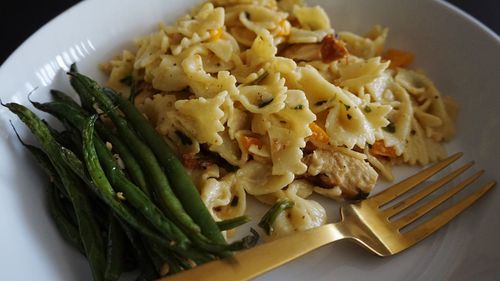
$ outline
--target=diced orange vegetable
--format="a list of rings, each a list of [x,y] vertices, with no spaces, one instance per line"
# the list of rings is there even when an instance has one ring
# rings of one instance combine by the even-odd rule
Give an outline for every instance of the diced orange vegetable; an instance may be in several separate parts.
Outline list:
[[[382,156],[392,158],[396,158],[397,156],[395,149],[392,147],[387,147],[385,146],[383,141],[381,140],[377,140],[372,146],[370,149],[370,153],[376,156]]]
[[[223,33],[223,28],[219,28],[217,29],[212,29],[209,31],[210,37],[209,41],[215,41],[220,39]]]
[[[255,145],[259,147],[259,148],[262,147],[262,143],[261,142],[258,138],[249,136],[242,136],[241,140],[240,140],[244,148],[247,150],[251,147],[249,146]]]
[[[395,49],[388,49],[386,53],[384,54],[383,58],[387,60],[390,60],[390,64],[389,68],[405,67],[412,63],[412,62],[414,58],[414,54],[409,52],[404,51]]]
[[[321,143],[328,144],[329,142],[329,137],[325,130],[323,129],[314,122],[313,122],[309,124],[310,129],[312,130],[312,134],[310,138],[310,140]]]

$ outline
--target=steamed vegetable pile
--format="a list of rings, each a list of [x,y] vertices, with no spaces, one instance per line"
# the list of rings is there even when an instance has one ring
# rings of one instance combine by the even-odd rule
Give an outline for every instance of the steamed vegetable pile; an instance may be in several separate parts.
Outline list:
[[[21,142],[33,156],[49,177],[48,198],[49,210],[62,236],[88,259],[95,280],[118,280],[122,272],[139,269],[138,280],[151,280],[169,274],[173,274],[216,259],[230,256],[232,252],[253,246],[259,238],[254,231],[241,240],[228,244],[224,238],[221,231],[236,227],[248,221],[247,216],[216,223],[201,200],[198,191],[175,154],[144,117],[131,103],[110,89],[102,87],[91,79],[79,73],[73,64],[69,73],[70,82],[80,99],[81,105],[66,94],[55,90],[51,91],[53,101],[42,103],[32,101],[33,106],[56,117],[64,125],[64,130],[57,131],[25,106],[14,103],[3,104],[21,119],[38,140],[40,147]]]

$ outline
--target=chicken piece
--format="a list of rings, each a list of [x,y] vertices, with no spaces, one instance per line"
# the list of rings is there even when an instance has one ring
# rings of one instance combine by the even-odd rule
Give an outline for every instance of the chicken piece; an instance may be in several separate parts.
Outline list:
[[[366,198],[375,185],[378,177],[377,172],[365,161],[336,151],[317,149],[313,153],[308,155],[303,159],[308,167],[306,178],[318,186],[314,190],[318,193],[328,197],[337,198],[342,197],[349,200]]]

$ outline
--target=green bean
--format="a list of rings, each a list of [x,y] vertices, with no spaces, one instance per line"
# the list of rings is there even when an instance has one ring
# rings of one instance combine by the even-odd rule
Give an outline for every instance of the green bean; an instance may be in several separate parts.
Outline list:
[[[74,107],[80,107],[80,106],[75,100],[65,93],[61,91],[53,89],[51,89],[50,92],[52,96],[55,101],[59,101],[67,104]]]
[[[56,171],[49,158],[44,151],[37,147],[26,143],[22,140],[15,127],[11,124],[12,127],[19,141],[30,153],[35,159],[37,163],[43,170],[49,179],[50,182],[53,183],[57,181],[60,184],[55,184],[56,188],[60,189],[59,191],[63,193],[67,198],[67,194],[58,176]]]
[[[112,188],[108,189],[108,187],[98,186],[87,178],[85,174],[80,174],[80,164],[71,163],[77,160],[74,156],[67,156],[71,154],[71,152],[67,150],[61,152],[62,155],[67,154],[64,158],[66,162],[84,181],[117,215],[129,224],[136,230],[152,241],[170,250],[175,251],[198,262],[203,263],[211,260],[207,255],[194,250],[195,249],[183,249],[179,243],[179,245],[173,244],[158,235],[156,231],[151,228],[144,220],[142,217],[139,217],[117,198],[117,195]]]
[[[114,190],[110,187],[103,186],[99,187],[92,182],[88,180],[81,162],[76,156],[68,157],[74,153],[67,149],[59,147],[50,134],[49,130],[43,122],[24,106],[16,104],[7,104],[6,106],[13,112],[20,115],[23,121],[29,117],[28,121],[32,122],[31,119],[38,120],[33,127],[32,131],[41,127],[45,130],[41,136],[51,151],[50,155],[56,155],[60,165],[67,164],[95,193],[123,219],[125,220],[138,231],[153,241],[194,260],[205,262],[211,260],[207,256],[192,249],[185,249],[177,245],[173,245],[164,238],[158,235],[156,231],[152,230],[150,226],[144,223],[142,218],[137,217],[134,213],[117,198]],[[87,199],[85,194],[78,194],[74,196],[80,200]],[[90,204],[85,200],[82,206],[78,205],[78,209],[88,206],[90,211]],[[89,232],[94,228],[90,227],[80,231]],[[102,257],[101,265],[104,264],[104,257]],[[103,244],[102,239],[95,239]],[[77,182],[72,176],[71,180]],[[78,184],[72,182],[74,187]],[[88,215],[89,212],[81,212]],[[64,170],[67,174],[70,171]],[[82,240],[85,238],[82,233]],[[72,162],[67,160],[72,158]],[[90,236],[86,232],[85,235]],[[81,190],[78,189],[74,192]],[[72,202],[75,201],[71,198]]]
[[[101,135],[110,141],[113,147],[118,153],[123,161],[133,181],[151,198],[151,192],[146,183],[145,177],[140,166],[124,143],[119,139],[100,123],[96,123],[96,127],[100,135]],[[62,121],[65,120],[71,124],[74,127],[80,130],[83,128],[84,118],[88,116],[87,112],[79,107],[72,106],[70,103],[60,102],[60,101],[45,103],[39,103],[31,101],[34,107],[45,112],[52,114]]]
[[[143,240],[143,244],[145,249],[153,264],[156,271],[159,275],[162,266],[164,262],[163,258],[156,252],[154,250],[153,252],[154,246],[149,245],[147,240]]]
[[[138,216],[123,203],[118,198],[114,190],[97,186],[94,182],[87,179],[85,174],[79,174],[87,185],[89,185],[96,194],[122,219],[132,226],[137,231],[152,241],[160,244],[169,249],[180,253],[186,256],[207,261],[205,255],[201,255],[188,249],[186,250],[179,247],[180,245],[171,244],[171,242],[162,237],[146,223],[143,220],[143,218]],[[69,164],[74,171],[78,174],[79,164],[75,165]],[[66,157],[65,161],[69,162],[72,157]],[[67,149],[63,154],[70,153]]]
[[[131,183],[127,180],[112,158],[108,150],[100,140],[95,141],[97,153],[101,155],[100,160],[107,165],[107,171],[115,171],[109,175],[110,179],[118,181],[113,184],[119,187],[125,194],[128,201],[135,207],[159,230],[170,238],[179,243],[181,248],[188,244],[188,240],[180,230],[164,216],[161,213],[145,194],[141,192]],[[48,111],[54,112],[62,118],[68,118],[69,122],[80,130],[84,130],[85,122],[84,117],[63,106],[55,107],[55,102],[48,104],[34,104],[38,108],[42,108]],[[63,158],[73,169],[80,177],[85,177],[85,169],[83,163],[69,150],[62,148],[61,151]],[[114,189],[109,185],[104,183],[100,186],[105,189],[108,194],[114,194]],[[59,109],[56,113],[55,109]]]
[[[85,256],[85,251],[83,247],[78,228],[70,221],[65,213],[64,207],[59,194],[58,194],[57,190],[52,183],[48,191],[48,206],[49,212],[59,232],[64,239],[81,253]]]
[[[142,279],[135,279],[138,280],[151,280],[159,278],[159,273],[157,272],[153,263],[150,257],[147,252],[143,243],[135,231],[128,226],[123,220],[119,220],[120,223],[134,250],[134,253],[138,262],[141,272],[140,276],[145,277]]]
[[[80,100],[82,108],[89,112],[93,114],[97,112],[96,111],[94,107],[95,102],[93,96],[89,95],[85,88],[85,85],[82,84],[80,80],[76,79],[75,80],[73,76],[70,76],[70,83],[73,88],[76,92],[80,98]],[[70,72],[77,73],[78,73],[78,70],[75,63],[73,63],[70,67]]]
[[[51,187],[49,190],[49,210],[61,234],[66,240],[83,254],[85,254],[77,227],[76,228],[77,220],[74,211],[73,206],[67,207],[58,196],[54,188],[64,196],[68,198],[66,191],[56,171],[45,152],[39,148],[24,142],[19,135],[16,129],[12,126],[17,137],[20,142],[32,155],[48,177],[50,182]]]
[[[190,234],[196,235],[201,232],[197,224],[196,225],[185,211],[182,205],[176,197],[171,188],[165,175],[160,167],[156,158],[148,146],[143,143],[129,127],[125,119],[121,118],[117,110],[109,99],[101,93],[101,89],[97,83],[89,78],[78,73],[70,73],[74,80],[78,80],[80,84],[85,84],[90,94],[97,100],[99,104],[112,120],[116,127],[120,136],[126,142],[141,164],[144,168],[146,173],[151,181],[151,185],[159,199],[160,206],[164,212],[174,219]]]
[[[125,255],[125,245],[126,239],[125,234],[116,218],[112,214],[110,220],[108,231],[108,237],[106,261],[106,267],[104,276],[106,281],[118,280],[123,271]]]
[[[294,203],[286,199],[277,202],[271,207],[261,219],[257,226],[261,227],[265,231],[267,235],[271,235],[273,231],[273,226],[274,222],[280,213],[289,208],[293,207]]]
[[[53,184],[56,188],[61,196],[64,196],[64,198],[61,198],[60,202],[62,205],[63,211],[67,218],[73,225],[77,226],[78,224],[78,220],[75,213],[74,208],[72,204],[67,195],[63,195],[65,194],[61,192],[61,190],[65,190],[65,188],[60,180],[57,180],[53,182]],[[98,220],[98,216],[97,215],[96,220]]]
[[[172,150],[138,110],[128,101],[113,93],[111,96],[114,101],[118,103],[119,107],[123,112],[134,129],[137,130],[151,148],[164,169],[177,197],[178,197],[186,211],[200,227],[204,235],[216,243],[224,244],[225,240],[215,222],[202,201],[199,193],[180,161]]]
[[[152,198],[152,193],[148,186],[143,172],[140,166],[126,145],[112,133],[107,129],[97,123],[96,124],[96,128],[98,132],[101,136],[109,141],[112,145],[112,150],[116,151],[119,156],[122,160],[132,181],[150,198]]]
[[[242,225],[250,221],[251,220],[248,216],[244,215],[242,216],[240,216],[233,218],[217,222],[217,225],[221,231],[232,229]]]
[[[92,213],[91,205],[87,196],[82,190],[82,188],[79,184],[78,180],[65,165],[59,153],[59,145],[52,136],[48,127],[32,112],[24,106],[14,103],[8,103],[4,105],[22,120],[37,138],[46,152],[49,158],[54,166],[64,185],[67,193],[74,207],[78,222],[78,227],[83,245],[93,273],[94,280],[103,280],[104,274],[104,264],[105,260],[103,243],[99,228]]]
[[[109,152],[101,141],[97,140],[95,142],[92,135],[88,141],[94,145],[94,150],[85,144],[84,148],[93,157],[97,157],[100,161],[112,186],[115,186],[119,191],[123,192],[126,200],[133,206],[140,211],[143,216],[156,228],[165,235],[181,245],[189,244],[188,238],[170,221],[162,213],[139,188],[127,180]],[[104,173],[101,167],[96,164],[95,168]]]
[[[161,230],[164,235],[170,239],[171,246],[179,245],[180,249],[185,249],[190,242],[174,224],[169,222],[141,191],[123,177],[123,175],[113,162],[112,157],[101,157],[101,160],[106,167],[110,180],[123,190],[125,194],[125,200],[135,207],[156,227]],[[104,154],[108,151],[103,147],[93,140],[94,136],[94,129],[93,125],[97,116],[90,117],[83,129],[83,142],[84,158],[87,169],[93,181],[100,186],[104,186],[106,190],[112,190],[111,185],[106,176],[101,166],[97,153]]]
[[[146,240],[145,245],[148,252],[161,278],[164,274],[163,275],[162,269],[166,262],[169,267],[169,272],[166,274],[176,273],[182,270],[175,259],[169,252],[157,245],[153,243],[148,243]]]

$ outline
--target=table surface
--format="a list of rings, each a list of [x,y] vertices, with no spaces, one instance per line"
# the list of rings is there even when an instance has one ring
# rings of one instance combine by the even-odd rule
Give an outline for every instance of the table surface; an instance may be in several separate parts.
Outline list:
[[[32,34],[47,22],[73,5],[79,2],[79,0],[57,0],[29,1],[18,0],[14,1],[9,1],[9,5],[4,7],[0,13],[0,36],[1,40],[0,49],[0,64],[2,64],[14,50]],[[473,16],[483,23],[498,34],[500,34],[500,0],[447,0]]]

